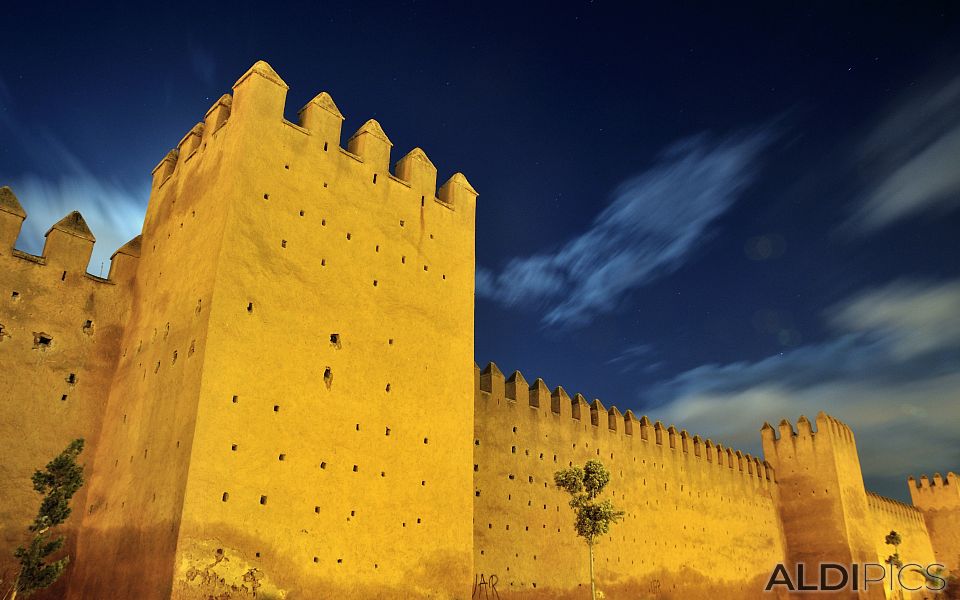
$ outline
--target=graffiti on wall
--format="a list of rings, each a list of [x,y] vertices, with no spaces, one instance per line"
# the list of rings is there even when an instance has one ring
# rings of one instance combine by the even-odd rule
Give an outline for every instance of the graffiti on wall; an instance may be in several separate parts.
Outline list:
[[[500,598],[497,589],[498,577],[494,574],[485,575],[481,573],[475,575],[473,587],[472,599],[485,600],[499,600]]]

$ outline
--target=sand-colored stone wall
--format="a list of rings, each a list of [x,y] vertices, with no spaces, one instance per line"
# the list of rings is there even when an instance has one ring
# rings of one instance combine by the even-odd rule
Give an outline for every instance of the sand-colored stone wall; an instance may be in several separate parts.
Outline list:
[[[229,150],[225,142],[227,126],[212,126],[219,109],[229,108],[218,101],[208,117],[211,127],[196,126],[157,167],[142,233],[141,256],[132,293],[132,309],[122,338],[119,362],[105,408],[105,424],[94,460],[75,572],[70,581],[70,598],[168,598],[171,591],[173,566],[192,447],[201,382],[207,374],[204,366],[215,282],[233,182]]]
[[[932,593],[926,586],[926,578],[913,569],[925,569],[936,561],[934,551],[922,512],[916,508],[879,495],[871,492],[867,492],[869,511],[870,536],[875,545],[875,555],[872,562],[887,566],[889,577],[882,586],[888,598],[919,599],[931,597]],[[894,547],[886,544],[885,539],[894,530],[901,536],[902,541],[897,550],[904,565],[902,569],[890,569],[885,561],[894,553]]]
[[[579,394],[571,399],[560,387],[550,392],[541,379],[529,386],[518,372],[506,380],[493,364],[477,375],[474,450],[474,546],[475,580],[478,584],[493,581],[501,598],[582,598],[589,583],[586,545],[575,534],[568,496],[554,487],[553,473],[559,469],[591,459],[601,460],[612,474],[607,494],[627,515],[596,548],[597,587],[609,597],[694,598],[757,598],[775,565],[784,560],[785,548],[777,511],[778,491],[773,472],[757,460],[682,431],[604,407],[598,400],[589,405]]]
[[[930,479],[925,475],[916,480],[909,478],[908,484],[913,505],[919,509],[923,515],[933,548],[938,560],[944,564],[949,571],[956,572],[960,569],[960,478],[953,472],[948,472],[946,478],[937,473]]]
[[[390,142],[376,121],[369,121],[340,149],[340,113],[327,94],[320,94],[301,111],[300,126],[283,119],[286,84],[264,63],[257,63],[157,167],[142,239],[143,250],[117,372],[112,380],[102,441],[98,449],[71,593],[73,597],[204,598],[224,592],[274,597],[367,596],[466,595],[472,570],[471,481],[474,218],[476,193],[460,173],[436,190],[436,169],[422,151],[415,148],[390,171]]]
[[[37,507],[28,477],[76,437],[87,438],[85,485],[66,528],[73,561],[62,581],[41,597],[166,599],[257,598],[580,598],[588,584],[587,546],[575,536],[568,498],[552,485],[555,470],[598,457],[613,474],[607,494],[627,515],[596,548],[597,580],[608,598],[757,598],[777,563],[873,562],[886,556],[882,536],[896,528],[906,539],[900,554],[918,562],[936,559],[956,569],[960,554],[960,496],[955,474],[911,484],[915,509],[865,492],[852,429],[829,416],[763,430],[764,460],[556,388],[473,364],[476,193],[461,173],[437,188],[437,169],[418,147],[391,166],[392,143],[377,121],[369,120],[341,146],[342,115],[329,95],[321,92],[302,108],[296,124],[284,118],[287,86],[268,64],[258,61],[156,167],[143,233],[115,253],[107,279],[85,273],[95,239],[77,212],[54,224],[41,257],[13,249],[26,213],[8,188],[0,188],[0,439],[10,440],[0,466],[0,577],[12,577],[12,551]],[[882,589],[865,593],[843,592],[842,597],[881,598]]]
[[[86,475],[90,478],[92,462],[123,327],[130,302],[130,283],[136,262],[135,249],[126,248],[115,256],[109,279],[90,275],[86,271],[95,240],[79,213],[72,213],[49,230],[42,256],[34,256],[13,248],[25,214],[10,189],[3,189],[0,200],[0,302],[0,439],[4,440],[3,458],[0,464],[0,589],[5,589],[16,575],[17,565],[12,555],[15,548],[28,542],[30,536],[26,529],[36,514],[41,498],[32,488],[31,474],[56,456],[75,438],[84,438],[87,446],[79,461],[87,464]],[[76,534],[88,489],[83,487],[73,501],[74,513],[61,530],[67,537],[66,554],[75,552]],[[49,591],[47,597],[62,596],[64,585],[62,581]]]

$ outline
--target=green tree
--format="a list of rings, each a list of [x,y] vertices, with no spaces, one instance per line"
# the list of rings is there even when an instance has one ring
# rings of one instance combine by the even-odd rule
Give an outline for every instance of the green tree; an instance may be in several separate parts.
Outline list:
[[[904,566],[899,554],[899,546],[902,542],[902,539],[899,533],[892,529],[891,532],[885,536],[885,543],[894,547],[894,553],[888,556],[885,562],[891,565],[891,576],[893,576],[895,569],[900,569]],[[897,590],[897,598],[903,598],[902,590]]]
[[[575,518],[574,526],[578,536],[584,538],[588,546],[590,571],[591,599],[596,600],[597,596],[594,574],[594,547],[601,536],[609,532],[610,526],[622,519],[624,512],[617,509],[609,499],[599,501],[598,497],[609,482],[610,475],[601,462],[596,460],[588,460],[583,467],[575,466],[557,471],[554,475],[555,485],[570,494],[571,498],[569,505],[574,510]]]
[[[52,536],[51,529],[63,523],[71,514],[70,501],[83,484],[83,466],[77,464],[77,458],[84,448],[84,439],[76,439],[69,444],[66,449],[46,465],[45,469],[35,471],[32,477],[33,489],[43,496],[36,518],[28,528],[33,536],[27,547],[19,546],[14,554],[21,564],[9,597],[13,600],[20,594],[27,596],[38,590],[50,586],[59,578],[69,561],[69,556],[47,563],[47,557],[61,549],[64,543],[63,536]]]
[[[902,538],[898,532],[892,530],[885,538],[885,543],[894,547],[895,552],[891,555],[887,557],[886,562],[898,568],[902,568],[903,563],[900,557],[898,547],[902,542]]]

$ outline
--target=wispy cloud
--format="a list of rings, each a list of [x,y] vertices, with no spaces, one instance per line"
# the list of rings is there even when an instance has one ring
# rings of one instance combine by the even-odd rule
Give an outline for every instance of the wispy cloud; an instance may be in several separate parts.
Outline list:
[[[9,185],[17,195],[28,214],[22,230],[18,246],[25,251],[38,254],[42,251],[44,236],[49,227],[73,210],[79,210],[84,217],[97,239],[88,270],[96,275],[109,272],[110,255],[123,244],[140,233],[145,207],[145,202],[149,192],[148,188],[138,192],[127,188],[118,183],[99,179],[89,175],[69,175],[53,181],[27,174],[10,180]]]
[[[887,226],[899,220],[930,210],[947,210],[960,204],[960,96],[960,76],[944,83],[928,87],[906,99],[881,122],[862,144],[859,154],[859,166],[869,180],[869,188],[864,200],[858,206],[850,224],[864,231],[873,231]]]
[[[756,450],[759,446],[758,425],[765,420],[772,422],[825,410],[852,425],[857,437],[865,476],[886,493],[904,497],[904,477],[918,470],[943,470],[960,467],[960,441],[955,432],[960,415],[957,391],[960,387],[960,282],[924,283],[901,281],[864,292],[829,310],[825,316],[834,329],[834,338],[818,344],[810,344],[757,361],[697,367],[658,385],[650,395],[659,404],[658,416],[680,423],[692,431],[709,432],[726,442]],[[888,451],[892,446],[898,449],[895,456]]]
[[[654,350],[653,346],[648,344],[640,344],[625,348],[621,353],[608,361],[607,364],[618,367],[620,371],[625,373],[632,372],[639,370],[646,373],[653,372],[662,367],[663,362],[655,359]]]
[[[15,173],[0,171],[0,184],[11,187],[28,214],[18,242],[18,247],[28,252],[39,254],[42,250],[46,231],[56,222],[72,211],[77,210],[81,212],[97,239],[88,270],[94,274],[108,273],[111,253],[140,232],[149,192],[149,183],[145,182],[141,188],[135,188],[108,177],[97,176],[79,156],[58,137],[41,125],[23,123],[15,113],[13,97],[0,80],[0,134],[14,151],[26,157],[39,170],[46,168],[59,174],[53,177],[43,177],[30,172]]]
[[[704,238],[711,224],[729,209],[756,175],[758,154],[770,142],[771,136],[767,131],[740,134],[717,140],[703,135],[684,140],[668,149],[651,169],[626,181],[614,192],[612,201],[593,221],[590,228],[555,251],[511,259],[499,273],[478,267],[477,294],[509,306],[535,306],[545,308],[543,320],[545,324],[580,325],[587,323],[597,315],[612,310],[629,291],[679,267]]]
[[[860,332],[874,332],[882,338],[891,357],[902,361],[918,357],[930,352],[960,346],[960,282],[956,281],[937,285],[901,282],[894,283],[858,296],[837,310],[831,319],[836,325],[849,331]]]

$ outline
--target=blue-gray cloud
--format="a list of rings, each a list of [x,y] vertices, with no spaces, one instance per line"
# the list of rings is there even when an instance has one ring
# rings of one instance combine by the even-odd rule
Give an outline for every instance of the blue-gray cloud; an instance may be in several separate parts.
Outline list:
[[[759,423],[827,411],[854,427],[865,475],[883,493],[905,498],[904,478],[917,471],[956,470],[960,467],[960,439],[956,435],[960,406],[955,397],[960,385],[960,281],[928,282],[897,281],[883,287],[867,290],[828,310],[825,316],[834,334],[832,338],[758,360],[698,366],[663,382],[650,391],[646,399],[657,405],[655,416],[682,424],[692,431],[709,432],[728,443],[759,451]]]
[[[636,372],[638,371],[646,373],[654,372],[663,366],[663,362],[657,360],[654,347],[648,344],[638,344],[626,348],[618,355],[608,361],[607,364],[615,366],[623,373]]]
[[[139,192],[129,189],[118,183],[96,178],[88,174],[66,175],[56,180],[49,180],[28,174],[23,176],[1,179],[13,189],[28,215],[23,227],[17,246],[22,250],[35,254],[41,254],[46,231],[56,222],[73,210],[80,211],[97,239],[88,270],[93,275],[104,275],[109,272],[111,254],[122,245],[140,233],[149,190],[147,186]]]
[[[28,215],[17,243],[18,248],[34,254],[42,253],[45,233],[51,226],[72,211],[80,211],[97,239],[88,271],[96,275],[109,272],[110,255],[125,242],[140,233],[149,192],[149,181],[135,188],[108,177],[96,175],[75,152],[42,125],[23,123],[15,113],[14,98],[0,80],[0,135],[9,146],[9,150],[20,153],[39,170],[54,171],[59,175],[47,177],[28,172],[12,173],[0,169],[0,185],[11,186]]]
[[[477,269],[477,294],[508,306],[536,306],[545,308],[543,320],[545,324],[580,325],[587,323],[597,315],[612,310],[628,292],[678,268],[704,238],[711,224],[728,210],[754,178],[758,169],[758,154],[772,139],[768,132],[752,132],[716,140],[704,135],[687,139],[669,148],[651,169],[626,181],[614,192],[612,201],[593,221],[590,228],[555,251],[511,259],[498,273],[482,268]]]
[[[858,158],[858,166],[868,179],[868,190],[851,219],[851,224],[864,232],[878,230],[902,219],[933,210],[947,210],[960,205],[960,76],[936,86],[929,86],[905,99],[874,130],[861,145]]]

